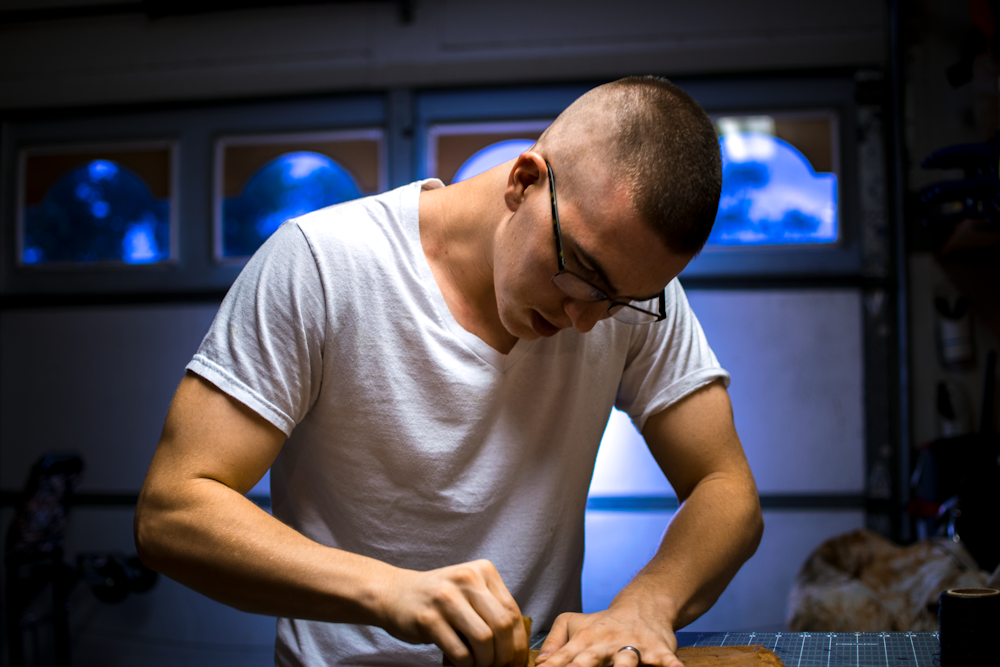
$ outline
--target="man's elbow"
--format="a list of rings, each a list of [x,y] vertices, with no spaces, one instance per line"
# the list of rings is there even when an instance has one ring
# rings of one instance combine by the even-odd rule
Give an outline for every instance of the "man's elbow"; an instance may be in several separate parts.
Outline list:
[[[151,501],[145,488],[138,499],[133,525],[134,541],[138,557],[145,566],[156,571],[162,571],[165,550],[164,537],[166,532],[163,527],[162,512],[158,512],[155,508],[155,501]]]
[[[755,487],[752,494],[753,498],[746,522],[748,529],[747,551],[746,558],[748,559],[755,553],[762,539],[764,531],[764,522],[758,494]]]
[[[756,551],[762,539],[764,531],[764,520],[759,506],[756,511],[756,515],[754,523],[754,530],[751,542],[751,556]]]

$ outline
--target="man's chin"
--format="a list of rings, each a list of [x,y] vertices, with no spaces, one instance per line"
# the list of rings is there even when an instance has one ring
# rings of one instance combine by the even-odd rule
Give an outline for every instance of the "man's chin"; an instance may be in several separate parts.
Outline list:
[[[558,333],[561,329],[551,323],[543,317],[536,311],[531,310],[531,330],[539,337],[550,337]]]

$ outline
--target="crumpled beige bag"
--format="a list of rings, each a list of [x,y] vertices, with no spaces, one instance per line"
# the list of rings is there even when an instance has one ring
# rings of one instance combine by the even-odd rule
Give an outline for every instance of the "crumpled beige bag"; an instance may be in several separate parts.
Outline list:
[[[963,545],[943,538],[921,541],[909,546],[899,546],[870,530],[856,530],[827,540],[814,550],[800,570],[789,596],[786,621],[791,632],[824,632],[933,631],[938,629],[937,610],[939,592],[952,588],[1000,587],[1000,568],[992,574],[981,570]]]

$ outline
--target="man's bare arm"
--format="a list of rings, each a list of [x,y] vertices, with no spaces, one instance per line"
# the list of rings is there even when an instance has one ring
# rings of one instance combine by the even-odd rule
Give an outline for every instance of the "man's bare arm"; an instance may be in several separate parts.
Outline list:
[[[728,393],[720,382],[715,382],[691,396],[691,402],[679,404],[676,413],[668,410],[649,418],[643,433],[653,455],[668,478],[682,505],[671,522],[660,548],[652,560],[635,578],[635,583],[669,582],[674,630],[692,623],[713,605],[742,565],[755,552],[763,533],[763,523],[756,486],[735,428]]]
[[[168,413],[163,433],[141,492],[135,518],[136,545],[143,563],[218,601],[249,612],[311,620],[377,625],[403,641],[438,644],[457,666],[505,664],[526,657],[527,642],[517,606],[490,562],[480,561],[424,572],[400,569],[379,561],[318,544],[257,507],[244,496],[271,466],[285,440],[283,432],[197,375],[188,374],[181,382]],[[456,633],[461,632],[469,641],[471,652]]]
[[[763,525],[756,487],[734,427],[728,393],[717,381],[649,419],[642,433],[652,453],[670,481],[682,504],[669,526],[656,555],[615,598],[607,611],[590,614],[563,614],[557,620],[541,652],[550,656],[540,662],[548,667],[614,665],[624,667],[634,667],[638,659],[631,651],[617,652],[622,646],[633,645],[641,650],[643,664],[682,667],[674,654],[677,643],[673,633],[709,609],[741,566],[754,553],[762,535]]]

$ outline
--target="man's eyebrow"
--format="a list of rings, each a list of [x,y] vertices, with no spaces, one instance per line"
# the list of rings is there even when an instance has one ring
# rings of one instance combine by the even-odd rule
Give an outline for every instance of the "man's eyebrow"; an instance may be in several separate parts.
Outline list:
[[[617,290],[612,284],[599,262],[589,253],[574,242],[574,246],[577,253],[585,262],[591,266],[611,292],[616,294],[615,299],[626,299],[639,302],[646,301],[658,298],[662,292],[658,292],[650,296],[629,296],[617,295]]]
[[[574,240],[574,244],[577,254],[596,272],[603,282],[609,289],[613,293],[617,293],[617,290],[608,278],[599,261],[597,260],[589,253],[578,244]]]

